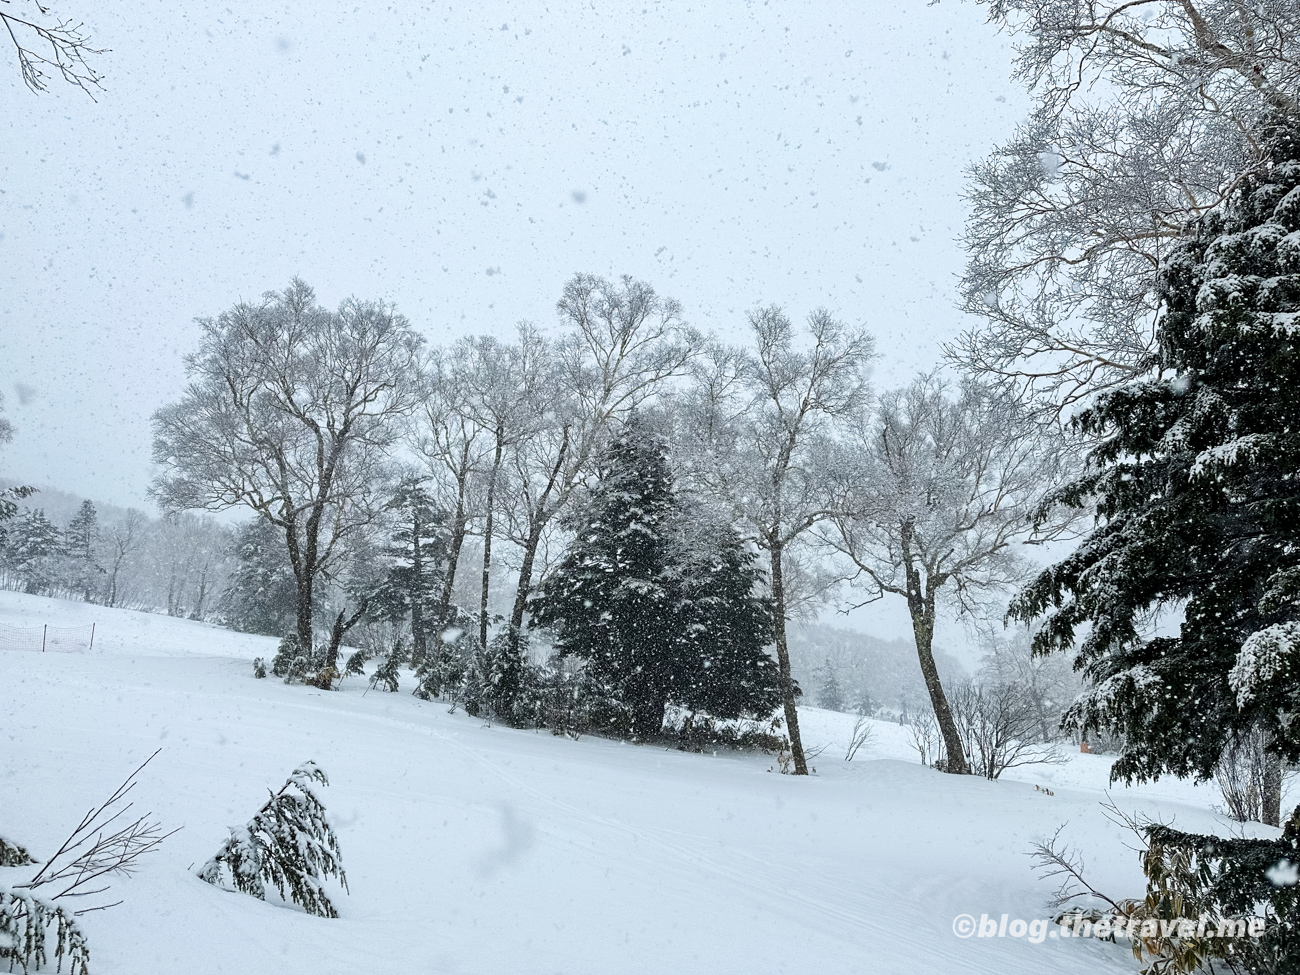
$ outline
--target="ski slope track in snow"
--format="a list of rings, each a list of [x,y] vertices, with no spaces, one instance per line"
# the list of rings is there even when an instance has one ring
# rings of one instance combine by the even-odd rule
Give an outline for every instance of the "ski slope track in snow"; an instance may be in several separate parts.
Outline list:
[[[0,652],[0,831],[41,857],[50,854],[81,817],[159,746],[133,793],[136,809],[179,831],[112,888],[121,906],[84,916],[94,975],[238,973],[752,973],[1067,973],[1136,972],[1128,947],[1087,941],[957,938],[951,926],[956,914],[1045,918],[1054,884],[1037,879],[1027,852],[1065,821],[1069,842],[1083,848],[1093,885],[1128,896],[1143,890],[1137,857],[1101,811],[1110,759],[1079,754],[1063,765],[1015,770],[1000,782],[944,775],[917,764],[906,730],[881,721],[852,764],[842,760],[854,718],[811,708],[802,711],[808,745],[826,745],[809,779],[780,775],[770,756],[689,754],[592,738],[579,741],[493,726],[408,693],[384,694],[353,677],[331,693],[252,677],[251,658],[273,654],[275,641],[179,619],[0,592],[0,622],[13,626],[98,624],[90,653]],[[203,884],[193,872],[306,758],[316,760],[331,778],[322,795],[340,841],[351,894],[328,887],[341,916],[333,921]],[[1173,781],[1109,792],[1118,805],[1193,829],[1229,833],[1211,788]],[[0,868],[0,883],[19,883],[32,868]],[[1252,836],[1277,832],[1251,825]]]

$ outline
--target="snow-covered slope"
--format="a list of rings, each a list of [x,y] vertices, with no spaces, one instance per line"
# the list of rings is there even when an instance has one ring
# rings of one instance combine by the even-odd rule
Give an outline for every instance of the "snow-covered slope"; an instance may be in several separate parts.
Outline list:
[[[77,819],[157,747],[163,750],[141,776],[135,802],[169,827],[184,827],[113,888],[124,904],[86,917],[94,973],[537,973],[946,972],[1136,971],[1125,948],[1092,942],[957,938],[950,927],[956,914],[1044,917],[1052,885],[1036,880],[1026,851],[1064,821],[1101,887],[1133,894],[1142,884],[1136,858],[1100,811],[1107,760],[1093,755],[998,782],[945,776],[917,765],[901,728],[878,723],[874,742],[846,764],[842,745],[853,719],[810,708],[804,718],[810,743],[827,744],[810,779],[782,776],[761,756],[702,756],[593,739],[579,741],[495,727],[409,695],[370,692],[355,678],[332,694],[251,677],[250,659],[271,652],[273,642],[180,620],[0,593],[0,623],[70,625],[97,620],[96,650],[86,654],[0,652],[0,830],[39,855],[50,852]],[[204,885],[192,872],[300,761],[314,758],[331,776],[324,797],[340,839],[352,893],[334,898],[342,917],[332,921]],[[1208,809],[1209,792],[1176,783],[1111,793],[1118,803],[1198,829],[1225,828]]]

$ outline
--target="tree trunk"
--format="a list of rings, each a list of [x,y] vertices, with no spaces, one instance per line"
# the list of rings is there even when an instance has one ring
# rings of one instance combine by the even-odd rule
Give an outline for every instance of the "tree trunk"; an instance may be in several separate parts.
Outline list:
[[[445,624],[448,618],[454,590],[455,577],[459,559],[467,533],[467,515],[465,509],[465,496],[468,477],[468,444],[462,452],[462,463],[457,475],[457,487],[458,491],[447,555],[447,570],[439,605],[440,618],[439,627]],[[441,637],[437,641],[441,646]]]
[[[507,637],[509,641],[508,658],[498,689],[501,708],[506,716],[512,714],[519,690],[523,664],[521,645],[522,624],[528,596],[531,592],[531,584],[536,555],[545,521],[539,518],[532,524],[524,546],[514,602],[508,626]]]
[[[666,695],[653,691],[643,695],[641,700],[632,701],[633,719],[633,736],[640,741],[652,741],[658,738],[662,732],[664,715],[667,704]]]
[[[333,669],[337,672],[337,658],[343,637],[362,617],[368,607],[368,602],[367,598],[362,598],[358,607],[351,617],[345,617],[345,610],[341,610],[337,615],[333,625],[323,665],[321,671]]]
[[[117,579],[120,565],[120,561],[115,561],[110,577],[108,591],[107,606],[111,608],[115,607],[117,598]]]
[[[491,551],[493,532],[495,489],[503,452],[503,428],[499,423],[496,430],[496,445],[494,459],[487,490],[484,538],[484,548],[482,565],[480,607],[480,645],[487,647],[488,609],[490,590]]]
[[[1273,742],[1270,735],[1269,746],[1264,755],[1264,772],[1262,785],[1263,793],[1261,797],[1261,819],[1264,824],[1276,827],[1280,825],[1283,776],[1281,759],[1272,749]]]
[[[295,515],[287,514],[281,523],[285,537],[287,551],[295,580],[296,607],[295,614],[295,631],[299,652],[310,660],[314,641],[312,611],[314,567],[309,565],[300,545],[298,527]]]
[[[784,711],[794,764],[794,775],[808,775],[808,769],[802,744],[787,643],[785,595],[782,564],[783,546],[778,543],[770,547],[771,584],[774,609],[774,641],[776,645]]]
[[[314,634],[313,629],[313,574],[295,575],[297,592],[296,611],[296,634],[299,645],[299,651],[310,660],[313,655]]]
[[[932,650],[934,623],[933,603],[926,606],[912,606],[912,619],[915,639],[920,665],[932,706],[944,741],[946,753],[945,771],[954,774],[969,774],[970,772],[958,730],[937,672]]]
[[[530,515],[529,533],[525,541],[514,602],[507,632],[509,643],[509,661],[501,683],[500,699],[511,714],[519,689],[523,666],[521,646],[522,626],[527,600],[532,588],[532,579],[536,555],[545,526],[558,509],[548,511],[547,504],[558,482],[568,453],[569,441],[569,428],[563,430],[563,438],[547,483]]]
[[[412,557],[415,591],[411,600],[412,651],[411,666],[414,671],[418,669],[426,654],[426,636],[423,615],[422,599],[424,592],[425,567],[422,555],[422,545],[424,537],[423,525],[418,504],[414,506],[412,521],[413,550]]]
[[[206,599],[207,591],[207,583],[208,567],[205,565],[200,575],[197,588],[196,600],[195,605],[190,615],[190,619],[195,620],[202,620],[202,616]]]

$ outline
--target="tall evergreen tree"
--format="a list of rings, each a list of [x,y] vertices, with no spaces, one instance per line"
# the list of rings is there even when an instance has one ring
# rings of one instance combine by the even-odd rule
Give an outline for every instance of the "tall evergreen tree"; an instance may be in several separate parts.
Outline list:
[[[729,526],[714,526],[703,539],[692,532],[683,568],[677,570],[678,583],[676,637],[679,644],[678,669],[670,692],[673,703],[720,718],[766,717],[782,704],[780,677],[777,660],[768,653],[773,631],[773,603],[764,589],[765,578],[756,553]]]
[[[644,433],[635,419],[609,444],[577,537],[553,576],[541,587],[532,607],[532,625],[553,628],[560,652],[585,659],[593,673],[617,689],[632,715],[631,734],[642,739],[660,733],[682,646],[675,636],[677,602],[665,576],[668,564],[669,536],[675,505],[673,482],[663,447]]]
[[[63,553],[63,534],[46,516],[43,509],[26,509],[7,526],[4,555],[8,568],[22,580],[23,591],[30,594],[50,594],[59,580],[58,563]]]
[[[663,446],[635,416],[606,449],[591,497],[576,528],[577,537],[555,574],[542,586],[533,605],[533,624],[553,629],[560,652],[586,660],[589,678],[609,691],[628,709],[631,735],[644,739],[659,734],[669,702],[721,718],[769,715],[781,702],[778,662],[765,651],[771,640],[774,608],[770,597],[762,592],[763,576],[755,554],[730,526],[714,524],[679,499]]]
[[[408,478],[400,482],[388,507],[395,514],[396,525],[384,550],[389,566],[382,583],[370,602],[375,615],[385,619],[409,622],[412,634],[412,668],[418,668],[426,656],[429,632],[442,624],[437,616],[445,570],[447,534],[444,515],[436,506],[422,479]]]
[[[1228,201],[1199,220],[1167,258],[1160,279],[1162,306],[1158,352],[1146,376],[1104,396],[1078,419],[1079,428],[1097,440],[1086,475],[1048,501],[1080,506],[1095,500],[1099,524],[1074,554],[1041,574],[1013,603],[1010,615],[1026,621],[1049,614],[1034,643],[1038,653],[1072,646],[1079,628],[1086,627],[1075,662],[1094,685],[1066,715],[1081,730],[1097,728],[1122,736],[1126,746],[1111,774],[1125,780],[1153,778],[1164,772],[1208,778],[1229,739],[1244,729],[1260,725],[1274,737],[1274,748],[1291,758],[1300,757],[1300,724],[1290,721],[1300,704],[1300,375],[1300,133],[1281,124],[1256,134],[1269,153],[1268,164],[1243,179]],[[1142,624],[1151,610],[1183,605],[1178,636],[1148,636]]]
[[[237,566],[221,599],[222,613],[230,626],[241,631],[281,637],[294,628],[296,618],[297,588],[283,540],[273,527],[258,519],[247,522],[237,530],[234,545]]]
[[[37,489],[27,486],[20,486],[0,490],[0,544],[4,543],[7,532],[6,523],[12,519],[18,514],[19,508],[18,501],[28,497],[35,493]]]
[[[17,486],[0,490],[0,546],[4,546],[6,535],[6,523],[17,515],[19,508],[18,502],[36,493],[36,488],[29,486]],[[0,394],[0,445],[10,442],[13,436],[13,426],[3,417],[4,395]]]
[[[819,706],[834,711],[843,711],[845,705],[843,692],[835,669],[828,658],[824,662],[819,674],[818,701]]]
[[[104,569],[98,562],[97,552],[100,535],[97,513],[92,501],[84,500],[64,533],[65,547],[67,559],[67,585],[71,590],[81,593],[83,600],[87,602],[91,601],[104,573]]]

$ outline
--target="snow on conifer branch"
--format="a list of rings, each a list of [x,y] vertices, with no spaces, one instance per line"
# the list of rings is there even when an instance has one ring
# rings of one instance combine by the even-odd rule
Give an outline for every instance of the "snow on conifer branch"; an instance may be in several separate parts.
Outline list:
[[[53,949],[57,970],[61,972],[64,958],[68,958],[70,975],[88,975],[89,950],[85,937],[75,922],[72,912],[29,893],[0,886],[0,961],[7,960],[11,972],[15,963],[25,972],[40,970],[47,961],[47,927],[55,926]]]
[[[325,773],[311,760],[297,767],[279,791],[275,792],[244,827],[230,829],[230,837],[198,873],[201,880],[219,887],[227,887],[227,878],[237,891],[265,900],[267,882],[275,886],[282,898],[293,901],[309,913],[332,918],[339,916],[320,883],[324,878],[336,877],[346,892],[347,886],[337,839],[325,816],[325,809],[312,784],[329,785]]]
[[[1289,621],[1268,626],[1252,634],[1243,642],[1235,663],[1228,675],[1229,686],[1235,691],[1238,707],[1244,707],[1259,695],[1266,685],[1293,680],[1300,649],[1300,623]]]
[[[25,848],[18,844],[8,840],[0,835],[0,867],[29,865],[37,862],[28,852]]]

